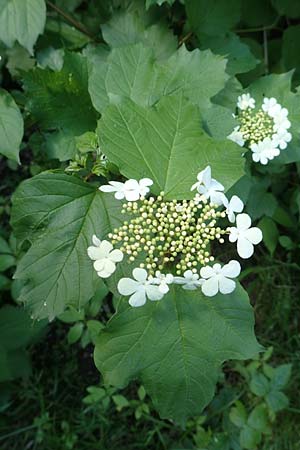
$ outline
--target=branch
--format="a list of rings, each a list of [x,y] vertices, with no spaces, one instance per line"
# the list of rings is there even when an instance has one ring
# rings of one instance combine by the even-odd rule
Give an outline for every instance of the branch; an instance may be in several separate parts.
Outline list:
[[[97,41],[97,38],[90,33],[83,25],[71,16],[50,1],[46,0],[47,5],[60,15],[66,20],[70,23],[78,30],[87,36],[92,40]]]

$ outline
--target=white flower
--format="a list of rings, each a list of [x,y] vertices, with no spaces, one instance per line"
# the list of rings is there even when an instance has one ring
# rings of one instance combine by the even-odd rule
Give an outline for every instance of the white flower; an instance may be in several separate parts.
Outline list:
[[[130,295],[129,302],[130,306],[136,307],[143,306],[146,302],[147,298],[150,300],[154,301],[162,299],[164,294],[159,290],[159,287],[153,284],[153,278],[148,280],[148,275],[146,270],[141,268],[135,268],[132,273],[134,280],[130,278],[122,278],[118,283],[118,290],[121,295]]]
[[[206,199],[210,199],[211,203],[219,205],[223,204],[223,199],[224,195],[222,191],[224,190],[224,186],[216,180],[211,178],[211,170],[210,166],[208,166],[196,176],[198,181],[191,187],[191,190],[197,189],[198,192],[203,195]]]
[[[169,293],[169,287],[168,285],[173,283],[174,279],[173,275],[171,274],[163,274],[159,271],[156,271],[155,276],[153,279],[153,284],[157,284],[158,286],[159,291],[163,294],[166,294],[168,291]]]
[[[268,138],[265,138],[261,141],[257,143],[251,144],[250,148],[252,152],[252,157],[253,161],[258,162],[259,162],[264,165],[265,165],[276,156],[280,155],[280,151],[276,146],[276,142],[271,139],[272,138],[266,137]]]
[[[242,132],[239,131],[240,127],[238,126],[236,126],[231,134],[226,137],[240,146],[243,147],[245,143],[245,139],[244,141]]]
[[[124,198],[128,201],[136,201],[143,197],[150,191],[149,187],[153,184],[152,180],[148,178],[144,178],[139,181],[132,179],[125,181],[125,183],[113,181],[110,181],[108,185],[103,185],[98,188],[103,192],[115,192],[115,198],[119,200],[124,199]]]
[[[174,283],[182,285],[183,289],[188,290],[195,290],[202,285],[203,280],[199,279],[199,275],[197,273],[193,273],[192,270],[188,270],[184,272],[183,277],[174,277]]]
[[[273,98],[269,98],[265,97],[263,101],[262,108],[262,110],[272,117],[275,111],[278,110],[278,104],[276,99],[272,97]]]
[[[251,227],[251,219],[248,214],[242,213],[244,214],[238,214],[236,218],[236,227],[231,227],[230,229],[229,242],[237,242],[237,251],[240,256],[245,259],[251,257],[254,252],[254,245],[258,244],[262,239],[262,233],[260,229],[256,227]]]
[[[292,139],[292,135],[285,129],[283,130],[278,132],[272,136],[273,141],[276,146],[283,150],[284,149],[286,149],[287,145]]]
[[[235,220],[235,213],[241,213],[244,207],[244,203],[242,201],[238,196],[234,195],[233,195],[229,202],[225,196],[224,195],[223,203],[226,209],[226,213],[228,217],[228,219],[232,224]]]
[[[214,264],[212,267],[208,266],[202,267],[200,271],[200,275],[204,280],[201,288],[204,295],[211,297],[215,295],[219,292],[223,294],[228,294],[234,291],[236,284],[232,279],[237,277],[240,273],[241,269],[240,263],[236,260],[232,260],[227,264],[222,267],[219,263]]]
[[[288,111],[286,108],[282,108],[279,104],[280,108],[275,112],[273,117],[274,121],[274,125],[273,127],[274,131],[279,132],[284,131],[290,128],[291,124],[291,123],[288,119]]]
[[[248,108],[254,109],[255,107],[255,99],[251,97],[249,93],[245,94],[242,94],[242,95],[238,97],[237,107],[241,110],[245,110]]]
[[[109,278],[116,269],[116,263],[122,261],[123,257],[123,253],[117,249],[113,250],[113,245],[108,241],[105,240],[101,241],[93,234],[92,240],[94,245],[87,248],[88,255],[94,262],[94,267],[97,272],[98,276],[102,278]]]

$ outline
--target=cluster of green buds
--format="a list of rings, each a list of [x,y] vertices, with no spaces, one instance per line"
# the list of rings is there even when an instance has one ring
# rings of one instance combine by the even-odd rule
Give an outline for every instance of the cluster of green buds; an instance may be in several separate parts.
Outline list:
[[[177,275],[182,275],[188,268],[196,274],[200,267],[215,260],[210,251],[211,243],[215,240],[224,243],[223,235],[228,232],[228,228],[223,229],[217,225],[218,219],[227,216],[224,211],[219,211],[218,205],[209,202],[204,196],[198,195],[192,200],[185,200],[181,201],[173,200],[169,201],[164,199],[164,191],[156,197],[142,198],[135,202],[128,202],[123,204],[122,213],[128,215],[130,219],[124,222],[122,226],[113,230],[108,236],[112,244],[119,247],[121,251],[129,256],[129,261],[133,262],[138,258],[139,254],[143,255],[143,261],[138,266],[147,269],[148,273],[154,275],[157,270],[165,270],[170,266],[175,266]]]
[[[248,108],[240,113],[238,117],[238,121],[240,122],[240,126],[239,130],[242,134],[244,139],[248,146],[262,141],[266,138],[272,138],[274,133],[273,128],[274,122],[272,118],[265,112],[261,109],[255,112],[253,109]]]

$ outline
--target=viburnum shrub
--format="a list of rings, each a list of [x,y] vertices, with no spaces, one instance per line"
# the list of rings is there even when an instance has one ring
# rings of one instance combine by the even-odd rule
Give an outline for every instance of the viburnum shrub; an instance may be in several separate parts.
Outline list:
[[[275,178],[286,170],[286,164],[300,161],[300,95],[289,66],[282,61],[274,74],[269,74],[263,58],[251,49],[262,42],[249,40],[234,32],[248,20],[239,1],[214,1],[212,6],[203,0],[165,1],[150,0],[98,2],[26,0],[3,0],[0,13],[1,64],[4,68],[3,87],[10,77],[17,88],[10,93],[0,90],[0,153],[18,163],[22,161],[30,178],[20,184],[13,195],[11,218],[17,261],[13,291],[18,303],[28,310],[34,323],[43,319],[51,321],[69,311],[79,313],[91,303],[104,301],[105,317],[110,316],[108,321],[97,326],[91,341],[95,347],[94,360],[106,384],[121,388],[136,379],[141,381],[161,416],[184,424],[188,417],[200,413],[213,397],[222,364],[229,359],[242,360],[254,357],[263,349],[254,336],[254,314],[246,291],[239,282],[241,271],[256,250],[260,254],[263,240],[271,255],[280,239],[277,224],[297,228],[275,195],[286,188],[273,184]]]

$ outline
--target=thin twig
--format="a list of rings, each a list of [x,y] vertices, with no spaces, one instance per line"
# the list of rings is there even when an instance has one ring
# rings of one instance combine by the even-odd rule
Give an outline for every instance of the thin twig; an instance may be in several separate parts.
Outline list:
[[[82,24],[75,19],[49,0],[46,0],[47,5],[63,17],[77,29],[81,32],[86,35],[91,39],[97,42],[97,38],[90,33]]]
[[[265,74],[267,75],[269,72],[269,66],[268,49],[267,31],[265,28],[263,31],[263,40],[264,56]]]
[[[179,47],[184,43],[190,39],[190,38],[193,34],[193,32],[189,32],[189,33],[180,39],[178,45]]]
[[[277,17],[277,18],[272,24],[260,27],[244,29],[238,29],[232,30],[236,33],[247,33],[258,32],[266,30],[270,30],[276,28],[276,26],[280,18],[280,16]]]

